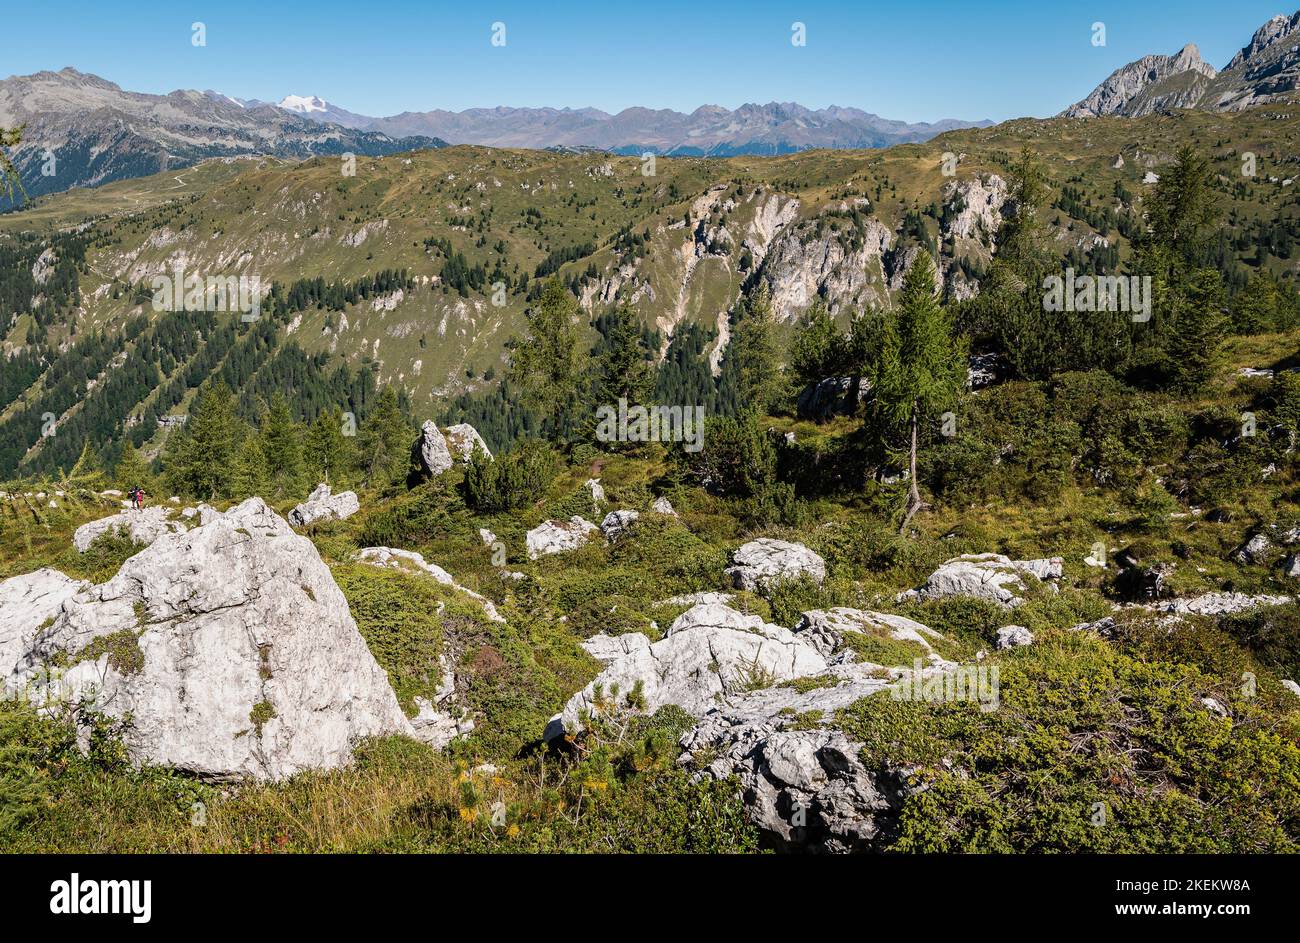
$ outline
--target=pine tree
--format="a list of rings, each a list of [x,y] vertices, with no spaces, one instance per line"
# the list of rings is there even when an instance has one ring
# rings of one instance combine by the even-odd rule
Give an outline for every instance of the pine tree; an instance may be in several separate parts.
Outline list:
[[[639,326],[631,310],[623,304],[611,312],[608,328],[595,358],[595,381],[593,385],[593,398],[596,405],[614,405],[621,398],[632,404],[645,404],[649,397],[653,381],[653,375]]]
[[[741,305],[738,320],[723,369],[731,375],[739,407],[766,411],[771,408],[779,390],[781,377],[777,351],[774,319],[767,287],[763,284],[747,302]]]
[[[909,496],[900,532],[904,534],[913,516],[925,506],[920,496],[917,478],[917,457],[920,424],[936,410],[952,402],[962,388],[965,377],[965,343],[954,338],[948,316],[935,298],[935,268],[929,253],[921,251],[906,274],[897,315],[886,324],[874,384],[877,400],[886,417],[896,423],[906,423],[908,431]]]
[[[239,450],[232,476],[230,487],[232,496],[241,499],[257,496],[265,496],[268,492],[267,469],[268,465],[266,456],[261,446],[259,436],[250,432],[244,438]]]
[[[156,487],[151,469],[129,438],[127,438],[121,455],[114,469],[113,481],[116,488],[125,492],[134,487],[139,487],[149,494],[155,493]]]
[[[234,395],[224,383],[218,382],[197,395],[184,428],[169,439],[164,460],[166,481],[173,492],[211,500],[230,494],[234,465],[245,431],[235,412],[236,401]]]
[[[843,368],[845,338],[841,334],[822,299],[816,298],[800,317],[790,349],[789,364],[795,381],[801,387],[815,384],[826,378],[839,375]]]
[[[294,421],[285,397],[278,392],[272,396],[270,407],[263,412],[260,425],[260,445],[266,461],[266,478],[270,496],[276,499],[301,493],[303,489],[303,473],[301,429]]]
[[[525,407],[559,422],[559,417],[571,408],[578,393],[584,366],[574,322],[577,310],[576,300],[557,278],[552,277],[545,285],[538,303],[527,310],[528,327],[526,336],[517,342],[510,359],[508,378],[520,391]]]
[[[360,427],[358,438],[358,461],[359,471],[366,485],[383,485],[405,475],[409,467],[414,435],[400,410],[396,391],[390,386],[386,386],[381,393],[377,404]]]
[[[309,482],[324,482],[336,489],[346,486],[350,480],[350,473],[354,462],[352,439],[343,434],[343,414],[339,408],[329,411],[323,411],[309,429],[304,440],[304,460]]]

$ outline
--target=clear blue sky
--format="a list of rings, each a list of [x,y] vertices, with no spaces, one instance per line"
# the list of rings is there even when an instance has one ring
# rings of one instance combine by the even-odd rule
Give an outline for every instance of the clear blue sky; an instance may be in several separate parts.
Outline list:
[[[71,66],[103,76],[130,90],[161,93],[180,88],[215,89],[237,97],[276,100],[287,94],[318,95],[350,110],[372,115],[438,108],[457,110],[477,106],[593,106],[612,112],[635,104],[689,111],[704,103],[734,107],[745,102],[794,101],[812,107],[841,104],[908,121],[1048,116],[1083,96],[1113,69],[1146,53],[1172,53],[1188,42],[1197,42],[1206,60],[1220,69],[1270,15],[1294,12],[1275,0],[1095,0],[866,2],[681,0],[604,0],[600,3],[382,0],[149,2],[81,2],[77,0],[7,0],[0,35],[0,76]],[[796,49],[789,41],[794,20],[807,24],[807,46]],[[507,45],[499,49],[490,44],[492,22],[505,22]],[[192,22],[206,23],[207,47],[191,45]],[[1091,45],[1091,24],[1106,23],[1107,46]]]

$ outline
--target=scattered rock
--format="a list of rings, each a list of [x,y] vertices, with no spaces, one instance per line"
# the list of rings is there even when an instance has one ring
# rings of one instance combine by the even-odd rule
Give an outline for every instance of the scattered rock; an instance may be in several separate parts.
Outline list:
[[[491,546],[497,542],[497,535],[489,529],[485,528],[480,528],[478,532],[482,543],[487,546]]]
[[[935,599],[962,596],[984,599],[1006,607],[1016,607],[1024,601],[1018,593],[1025,591],[1024,576],[1030,576],[1040,581],[1057,581],[1063,574],[1063,562],[1060,557],[1034,560],[1012,560],[1001,554],[986,553],[962,556],[948,560],[935,571],[922,586],[899,594],[896,600]]]
[[[344,520],[359,511],[359,499],[354,491],[345,491],[335,495],[328,484],[323,483],[318,485],[305,502],[299,504],[290,511],[288,519],[293,526],[302,527],[324,520]]]
[[[151,544],[162,535],[178,533],[185,528],[178,522],[170,521],[171,509],[160,506],[129,510],[82,525],[74,531],[73,544],[78,551],[84,553],[97,538],[108,531],[119,530],[128,535],[134,542],[145,545]]]
[[[820,584],[826,577],[825,561],[820,556],[802,544],[767,538],[760,538],[740,546],[733,554],[733,564],[724,571],[735,588],[754,592],[768,588],[783,580],[807,577]]]
[[[607,514],[600,524],[600,528],[606,539],[611,542],[618,540],[640,516],[636,510],[616,510]]]
[[[855,384],[853,377],[830,377],[805,387],[800,393],[796,402],[797,415],[801,418],[822,421],[841,415],[851,416],[856,414],[859,406],[868,396],[871,384],[864,378],[859,378]]]
[[[526,533],[526,543],[529,559],[534,560],[540,556],[569,551],[579,548],[588,542],[590,532],[598,529],[596,525],[575,514],[567,521],[547,521]]]
[[[678,516],[673,506],[667,497],[661,496],[654,500],[651,507],[653,512],[663,515],[674,517]]]
[[[1295,696],[1300,697],[1300,684],[1290,679],[1282,679],[1281,683],[1283,687]]]
[[[589,491],[593,506],[593,513],[598,513],[601,505],[606,502],[606,496],[599,479],[592,478],[587,480],[583,486]]]
[[[716,604],[700,604],[679,616],[660,641],[644,646],[634,642],[632,650],[613,659],[593,682],[570,699],[561,715],[563,730],[574,735],[584,728],[584,717],[594,713],[615,713],[632,708],[648,714],[671,703],[698,717],[723,696],[825,671],[826,661],[813,645],[789,630]]]
[[[1000,651],[1008,648],[1033,644],[1034,637],[1031,631],[1024,626],[1010,625],[997,629],[995,647]]]
[[[1291,596],[1258,595],[1254,596],[1241,593],[1229,592],[1204,594],[1200,596],[1175,598],[1155,603],[1154,608],[1157,612],[1176,615],[1188,615],[1219,616],[1237,613],[1262,606],[1282,605],[1293,601]]]
[[[450,450],[459,461],[468,462],[476,449],[480,449],[488,459],[492,458],[492,454],[486,443],[476,429],[468,423],[460,423],[448,427],[444,430],[445,438]]]
[[[453,458],[446,439],[432,420],[426,420],[422,426],[419,448],[424,466],[431,476],[438,477],[453,466]]]
[[[1268,536],[1262,532],[1254,535],[1232,553],[1231,560],[1246,565],[1262,563],[1271,548],[1272,544]]]

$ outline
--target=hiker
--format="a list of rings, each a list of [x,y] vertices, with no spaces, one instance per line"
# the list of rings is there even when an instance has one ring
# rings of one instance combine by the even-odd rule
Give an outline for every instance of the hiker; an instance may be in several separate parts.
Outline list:
[[[143,509],[145,494],[141,488],[135,486],[127,493],[131,499],[133,507],[138,510]]]

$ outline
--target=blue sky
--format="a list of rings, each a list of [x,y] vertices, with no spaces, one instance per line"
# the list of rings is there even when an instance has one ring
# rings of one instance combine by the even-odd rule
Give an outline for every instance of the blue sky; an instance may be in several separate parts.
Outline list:
[[[219,0],[184,2],[9,2],[0,31],[0,76],[71,66],[103,76],[130,90],[162,93],[179,88],[215,89],[237,97],[276,100],[287,94],[318,95],[360,114],[385,115],[407,110],[485,106],[594,106],[611,112],[633,105],[689,111],[704,103],[734,107],[745,102],[794,101],[812,107],[841,104],[908,121],[1048,116],[1083,96],[1113,69],[1148,52],[1173,53],[1187,42],[1197,42],[1206,60],[1220,68],[1270,15],[1294,12],[1273,0],[1134,0],[953,2],[941,0],[836,3],[709,0],[604,0],[600,4],[356,0],[315,2]],[[789,42],[793,21],[806,23],[807,45],[798,49]],[[191,23],[206,24],[207,46],[191,45]],[[506,46],[489,43],[494,21],[506,23]],[[1107,45],[1092,46],[1092,23],[1105,22]]]

